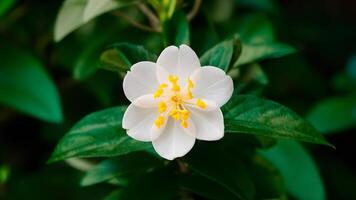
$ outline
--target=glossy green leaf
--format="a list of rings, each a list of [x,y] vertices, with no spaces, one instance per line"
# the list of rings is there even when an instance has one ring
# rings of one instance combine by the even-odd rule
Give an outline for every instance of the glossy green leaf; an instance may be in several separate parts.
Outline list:
[[[313,160],[307,152],[301,145],[296,142],[292,141],[281,141],[273,148],[266,151],[260,152],[277,167],[280,171],[284,179],[288,192],[294,197],[301,200],[305,199],[312,200],[323,200],[326,198],[323,183],[316,165]]]
[[[258,135],[271,137],[274,138],[280,138],[291,139],[320,144],[330,145],[324,138],[310,123],[299,116],[294,112],[286,107],[272,101],[259,98],[254,96],[244,95],[239,95],[233,97],[228,104],[224,105],[225,117],[225,132],[232,133],[241,133]]]
[[[0,3],[0,17],[8,11],[16,2],[16,0],[1,0]]]
[[[221,146],[216,145],[212,146],[211,144],[201,143],[200,145],[195,147],[190,154],[185,157],[187,161],[189,168],[200,175],[209,179],[215,182],[233,194],[238,199],[254,199],[255,195],[255,189],[253,183],[248,175],[246,167],[242,159],[237,156],[239,155],[234,155],[228,154],[231,152],[224,151]]]
[[[0,103],[45,121],[53,122],[57,123],[62,121],[62,113],[60,101],[58,93],[54,83],[48,75],[41,63],[34,57],[27,52],[13,46],[2,41],[2,48],[0,48]]]
[[[350,128],[356,127],[356,96],[350,96],[348,97],[334,97],[326,99],[320,102],[314,107],[312,108],[307,117],[308,120],[321,132],[326,133],[330,133],[344,130]]]
[[[150,52],[142,46],[140,45],[136,45],[128,43],[118,43],[113,45],[112,45],[105,50],[101,55],[100,60],[100,67],[104,69],[111,70],[123,73],[125,73],[130,69],[131,65],[141,61],[156,61],[157,57],[156,55]]]
[[[87,186],[103,182],[115,178],[119,183],[126,184],[130,180],[137,176],[150,171],[154,169],[154,168],[163,164],[161,160],[154,156],[141,152],[136,152],[138,153],[133,153],[125,155],[115,158],[106,160],[97,165],[84,176],[81,182],[81,186]]]
[[[230,63],[234,56],[236,58],[240,55],[241,51],[241,44],[238,38],[234,38],[232,39],[226,40],[220,43],[219,43],[207,51],[201,56],[200,61],[203,67],[204,66],[213,66],[218,67],[223,70],[227,72],[230,68]]]
[[[119,0],[99,0],[101,1],[95,0],[66,0],[61,7],[59,12],[55,23],[54,38],[57,42],[61,40],[66,36],[81,26],[85,24],[94,18],[109,11],[135,3],[135,1]]]
[[[233,66],[236,67],[253,62],[260,61],[260,60],[276,58],[282,57],[296,52],[295,48],[285,44],[276,43],[266,44],[251,44],[243,43],[242,47],[242,51],[240,56]]]
[[[127,136],[126,131],[122,128],[121,123],[123,114],[126,108],[124,107],[117,107],[111,108],[105,110],[92,113],[82,119],[61,139],[56,148],[49,161],[52,162],[62,160],[73,157],[108,157],[129,154],[127,153],[144,150],[151,148],[151,144],[137,141]]]

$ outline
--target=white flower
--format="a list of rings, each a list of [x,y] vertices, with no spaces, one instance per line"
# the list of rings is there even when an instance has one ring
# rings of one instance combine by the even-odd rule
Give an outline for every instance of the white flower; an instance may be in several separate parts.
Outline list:
[[[132,102],[124,114],[122,125],[130,137],[140,141],[152,141],[155,151],[161,156],[170,160],[183,156],[189,152],[193,146],[196,139],[209,141],[218,140],[222,138],[224,134],[224,120],[220,107],[226,103],[231,97],[233,90],[233,82],[231,77],[227,76],[224,71],[216,67],[210,66],[201,67],[199,59],[193,50],[188,45],[182,45],[178,48],[175,46],[170,46],[163,50],[158,58],[157,63],[145,61],[134,64],[131,69],[124,78],[123,85],[124,92],[127,98]]]

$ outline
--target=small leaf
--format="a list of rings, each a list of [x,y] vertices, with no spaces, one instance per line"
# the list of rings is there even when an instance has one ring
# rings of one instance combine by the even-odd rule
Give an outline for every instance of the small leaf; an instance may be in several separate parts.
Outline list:
[[[207,51],[202,55],[200,59],[202,66],[214,66],[218,67],[226,72],[230,69],[230,63],[233,58],[234,57],[238,57],[241,52],[241,45],[240,41],[236,38],[226,40],[220,43],[219,43]]]
[[[66,0],[61,7],[59,12],[55,23],[54,38],[56,42],[58,42],[63,39],[67,35],[88,22],[94,18],[100,15],[115,9],[126,6],[136,3],[136,1],[114,0]]]
[[[217,146],[213,147],[212,144],[200,143],[200,145],[194,148],[190,154],[185,157],[188,163],[188,167],[198,174],[207,178],[215,182],[223,187],[234,195],[235,195],[235,198],[242,199],[254,199],[255,193],[255,189],[251,180],[248,175],[246,167],[241,159],[236,155],[232,156],[227,152],[225,152],[221,146]],[[220,143],[216,144],[219,145]]]
[[[313,160],[305,149],[301,145],[296,142],[292,141],[283,141],[281,140],[275,147],[265,151],[261,151],[262,155],[272,162],[280,171],[284,179],[285,184],[288,191],[292,196],[300,200],[304,199],[313,200],[325,200],[325,192],[323,184],[318,170],[316,165]]]
[[[100,60],[100,67],[104,69],[116,71],[120,72],[125,73],[130,69],[131,65],[141,61],[154,61],[158,58],[157,57],[156,55],[150,52],[140,45],[136,45],[128,43],[118,43],[112,45],[105,50],[101,55]]]
[[[74,126],[60,141],[50,159],[48,162],[53,162],[73,157],[108,157],[129,154],[127,153],[144,150],[151,148],[151,144],[136,141],[127,136],[126,131],[122,128],[121,123],[123,114],[126,108],[124,107],[117,107],[95,112],[85,117]]]
[[[81,186],[87,186],[103,182],[115,178],[121,183],[125,184],[130,180],[151,170],[163,164],[157,157],[141,152],[133,153],[115,158],[106,160],[97,165],[84,176],[81,182]]]
[[[285,44],[276,43],[266,44],[251,44],[243,43],[242,48],[242,52],[240,56],[237,61],[232,66],[236,67],[253,62],[259,61],[265,59],[277,58],[282,57],[286,55],[291,54],[296,52],[295,48]]]
[[[8,11],[16,2],[16,0],[1,0],[0,3],[0,17]]]
[[[275,102],[258,98],[258,97],[246,95],[239,95],[233,97],[228,104],[224,105],[225,117],[225,132],[234,133],[241,133],[265,136],[276,138],[292,139],[297,140],[333,146],[327,142],[322,135],[318,133],[316,129],[307,121],[300,117],[290,109]]]
[[[28,53],[5,42],[0,41],[4,48],[0,48],[0,103],[43,120],[57,123],[62,121],[62,114],[60,101],[58,93],[54,83],[48,75],[41,63],[35,58]]]
[[[321,132],[326,133],[330,133],[344,130],[350,128],[356,127],[356,96],[350,96],[348,97],[334,97],[326,99],[318,103],[308,114],[307,119]]]
[[[84,11],[82,19],[85,22],[87,22],[96,17],[102,14],[115,9],[119,7],[120,3],[117,3],[121,1],[111,0],[99,0],[101,1],[95,0],[87,0],[87,4]]]

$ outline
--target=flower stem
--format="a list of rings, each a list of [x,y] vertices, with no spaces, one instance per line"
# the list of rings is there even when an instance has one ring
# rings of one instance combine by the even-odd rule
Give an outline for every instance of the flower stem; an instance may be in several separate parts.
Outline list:
[[[194,3],[194,4],[191,11],[187,14],[187,17],[188,21],[191,21],[197,14],[201,5],[202,1],[203,0],[195,0]]]

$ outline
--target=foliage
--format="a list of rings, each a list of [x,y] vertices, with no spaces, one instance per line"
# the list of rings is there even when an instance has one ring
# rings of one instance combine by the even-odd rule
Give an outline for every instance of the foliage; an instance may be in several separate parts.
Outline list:
[[[38,6],[18,0],[1,0],[0,6],[0,131],[6,136],[0,146],[0,198],[19,199],[131,199],[211,199],[215,200],[252,199],[299,199],[322,200],[342,194],[355,194],[352,188],[334,186],[345,180],[336,179],[339,174],[349,183],[353,183],[356,177],[345,165],[325,164],[336,158],[334,145],[343,149],[343,143],[334,143],[334,139],[355,128],[356,120],[355,75],[356,57],[351,55],[344,71],[333,71],[336,75],[321,76],[308,62],[310,51],[304,49],[304,40],[316,41],[319,37],[313,38],[313,29],[305,24],[305,32],[292,31],[285,17],[292,18],[292,14],[281,12],[285,5],[276,1],[218,0],[196,1],[156,0],[75,0],[55,1]],[[123,93],[122,84],[123,78],[132,65],[141,61],[156,61],[159,53],[165,46],[187,44],[197,52],[202,66],[213,66],[224,70],[234,81],[234,92],[229,102],[222,107],[225,127],[225,137],[217,142],[197,141],[192,151],[184,157],[169,161],[158,156],[150,143],[136,141],[128,136],[122,126],[123,115],[129,103]],[[26,162],[26,158],[17,157],[17,149],[13,152],[12,145],[19,149],[33,149],[36,164],[24,168],[16,167],[16,163]],[[321,48],[316,51],[338,55],[335,48]],[[25,174],[33,168],[39,169],[34,173]],[[319,43],[325,45],[328,38]]]

